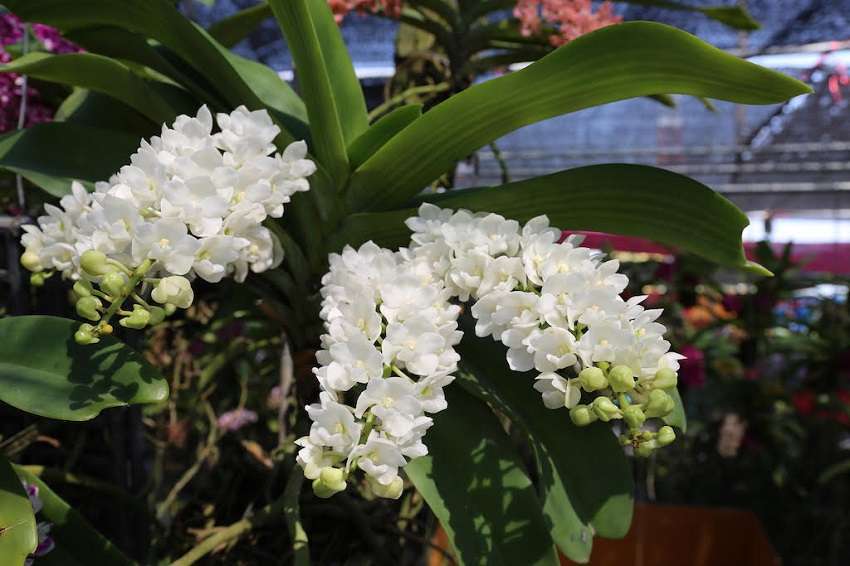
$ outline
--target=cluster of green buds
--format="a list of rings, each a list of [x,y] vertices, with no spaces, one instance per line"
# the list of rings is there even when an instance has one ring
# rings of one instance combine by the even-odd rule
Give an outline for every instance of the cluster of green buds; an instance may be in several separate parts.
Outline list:
[[[91,250],[83,253],[80,258],[81,278],[73,285],[72,298],[78,315],[91,322],[81,324],[74,337],[78,343],[84,345],[96,343],[103,336],[112,334],[114,329],[111,323],[116,316],[120,326],[138,330],[158,324],[167,316],[173,314],[177,308],[189,308],[194,298],[190,282],[182,276],[170,276],[159,279],[146,277],[154,263],[150,259],[133,268],[127,266],[97,251]],[[149,291],[151,299],[159,305],[152,305],[142,297]]]
[[[621,420],[625,426],[620,435],[620,444],[633,447],[635,455],[648,457],[655,449],[669,445],[676,439],[672,426],[664,424],[653,431],[647,425],[653,419],[664,419],[672,413],[675,407],[675,402],[669,391],[677,386],[677,375],[673,370],[665,368],[658,370],[652,378],[635,379],[631,367],[620,365],[612,366],[602,362],[580,371],[577,379],[583,390],[596,395],[590,403],[576,405],[570,411],[571,420],[578,426],[586,426],[598,420],[605,422]]]

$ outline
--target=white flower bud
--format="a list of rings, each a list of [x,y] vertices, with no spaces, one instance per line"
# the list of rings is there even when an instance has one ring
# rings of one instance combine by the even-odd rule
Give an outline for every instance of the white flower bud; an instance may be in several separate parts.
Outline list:
[[[188,308],[192,304],[194,297],[193,291],[190,283],[185,277],[179,276],[171,276],[161,279],[151,293],[151,297],[157,302],[161,304],[171,304],[179,308]]]

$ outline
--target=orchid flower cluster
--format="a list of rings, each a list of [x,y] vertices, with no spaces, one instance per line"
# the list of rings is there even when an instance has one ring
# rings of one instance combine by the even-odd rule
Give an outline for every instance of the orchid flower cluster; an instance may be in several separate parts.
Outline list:
[[[560,46],[597,29],[621,22],[622,18],[615,13],[611,2],[604,0],[595,12],[592,0],[518,0],[513,12],[515,17],[519,20],[522,34],[527,36],[539,33],[545,24],[550,24],[558,29],[548,38],[553,46]]]
[[[353,11],[378,13],[381,12],[391,18],[397,18],[401,15],[402,5],[402,0],[328,0],[328,3],[333,13],[337,24],[341,24],[346,15]]]
[[[661,309],[646,310],[639,304],[647,297],[639,296],[624,300],[620,295],[629,283],[616,260],[603,261],[602,253],[580,246],[581,236],[571,236],[562,241],[562,231],[552,227],[544,215],[530,220],[523,226],[496,214],[474,214],[464,210],[454,212],[423,203],[417,215],[406,222],[413,233],[409,256],[428,265],[455,298],[470,302],[476,335],[500,341],[507,347],[507,363],[512,370],[537,372],[534,388],[541,393],[544,405],[551,409],[566,407],[575,425],[622,419],[627,426],[621,437],[623,445],[632,445],[641,456],[674,440],[673,429],[666,425],[656,432],[643,429],[646,419],[668,417],[675,405],[667,390],[676,386],[680,355],[669,351],[670,343],[664,339],[665,327],[657,322]]]
[[[26,566],[31,566],[36,558],[43,557],[55,548],[55,542],[50,534],[53,525],[45,521],[37,522],[37,544],[36,548],[30,556],[28,556],[24,564]],[[27,495],[33,510],[33,514],[37,514],[43,509],[43,502],[39,496],[39,486],[22,481],[23,488]]]
[[[123,168],[107,182],[97,183],[93,194],[75,182],[71,193],[62,198],[59,206],[45,205],[46,215],[38,218],[38,225],[24,226],[22,264],[33,273],[31,280],[37,286],[56,271],[74,282],[77,314],[97,324],[82,324],[75,338],[81,343],[92,343],[111,331],[110,318],[118,313],[121,326],[138,329],[157,323],[177,309],[191,306],[194,296],[190,280],[197,277],[214,284],[229,275],[242,282],[249,271],[261,272],[280,264],[283,255],[278,241],[261,223],[269,217],[280,217],[293,194],[310,189],[307,179],[315,170],[315,164],[306,158],[306,143],[297,141],[276,155],[273,141],[280,131],[265,110],[250,112],[243,106],[228,114],[217,114],[218,133],[213,133],[213,117],[205,105],[193,117],[180,115],[171,127],[163,126],[161,135],[144,142]],[[156,305],[151,305],[142,297],[148,292]],[[132,301],[132,310],[122,310],[127,299]]]
[[[321,387],[319,403],[308,406],[307,411],[313,422],[309,435],[295,441],[301,447],[297,459],[318,496],[327,497],[345,489],[347,479],[354,469],[362,469],[373,492],[379,497],[399,498],[404,482],[397,471],[411,459],[423,456],[428,452],[422,438],[433,422],[427,415],[447,408],[443,388],[453,380],[459,357],[454,348],[463,336],[456,326],[461,307],[449,303],[450,293],[441,281],[434,280],[428,265],[412,258],[404,248],[395,254],[368,241],[357,250],[347,246],[341,254],[330,255],[330,270],[323,278],[321,315],[327,327],[317,357],[320,367],[313,370]]]

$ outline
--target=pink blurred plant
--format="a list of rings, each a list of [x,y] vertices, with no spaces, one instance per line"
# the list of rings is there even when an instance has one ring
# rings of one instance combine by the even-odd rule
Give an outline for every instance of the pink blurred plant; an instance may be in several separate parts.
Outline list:
[[[613,6],[608,0],[601,3],[595,12],[592,0],[518,0],[513,14],[520,22],[522,34],[526,36],[538,34],[542,29],[545,22],[559,29],[549,39],[553,46],[559,46],[597,29],[621,22],[622,18],[614,13]]]
[[[258,416],[256,412],[244,408],[240,408],[223,413],[218,417],[217,422],[218,427],[226,432],[235,432],[247,425],[257,422]]]
[[[26,113],[23,126],[27,127],[52,120],[54,110],[42,100],[37,90],[28,86],[25,92],[23,77],[15,73],[0,73],[0,134],[17,129],[23,98],[26,91]],[[0,63],[9,63],[13,58],[4,47],[19,43],[24,39],[25,25],[18,17],[10,13],[0,14]],[[48,52],[59,54],[78,52],[81,48],[61,37],[57,29],[41,24],[33,24],[31,28],[34,35]]]
[[[402,7],[402,0],[328,0],[337,24],[340,24],[347,14],[353,11],[378,13],[382,11],[390,17],[397,18],[400,16]]]

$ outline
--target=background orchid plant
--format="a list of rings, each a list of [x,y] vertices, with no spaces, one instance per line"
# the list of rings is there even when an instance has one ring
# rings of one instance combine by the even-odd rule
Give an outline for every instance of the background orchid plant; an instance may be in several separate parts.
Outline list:
[[[248,228],[269,236],[261,267],[247,278],[281,326],[281,363],[318,348],[319,403],[293,414],[301,452],[296,457],[294,437],[283,437],[276,463],[286,485],[243,521],[211,534],[174,564],[191,564],[250,530],[285,516],[297,564],[309,561],[309,544],[298,511],[304,473],[322,498],[344,489],[391,498],[416,490],[447,532],[457,559],[464,564],[558,564],[556,549],[578,562],[589,559],[594,536],[622,538],[631,523],[633,486],[629,458],[607,420],[627,423],[620,436],[639,453],[667,444],[686,423],[675,390],[675,366],[662,346],[640,375],[604,353],[617,332],[593,327],[600,302],[626,313],[630,335],[662,340],[651,312],[618,296],[625,285],[612,265],[547,225],[644,237],[687,250],[723,266],[766,272],[744,257],[740,238],[747,218],[722,196],[692,179],[655,167],[615,164],[583,167],[495,187],[422,194],[460,160],[515,129],[551,117],[631,97],[680,94],[751,104],[771,104],[809,91],[802,83],[728,55],[677,29],[644,21],[607,26],[553,50],[521,70],[465,88],[423,113],[421,105],[401,105],[372,122],[331,8],[322,0],[273,0],[267,3],[284,33],[295,64],[298,93],[264,65],[236,56],[210,34],[185,18],[166,0],[3,0],[24,21],[54,26],[85,52],[24,55],[1,70],[74,87],[60,122],[38,125],[0,138],[0,164],[51,195],[95,206],[118,186],[134,186],[128,165],[142,137],[162,136],[140,150],[206,157],[227,165],[245,139],[258,160],[277,159],[290,186],[278,196],[269,172],[271,200],[259,199],[264,213]],[[79,337],[79,322],[52,316],[0,318],[0,399],[24,411],[54,419],[88,420],[109,407],[162,402],[169,392],[162,375],[139,354],[107,331]],[[131,563],[27,471],[2,458],[0,462],[0,554],[21,565],[39,546],[33,509],[15,472],[40,489],[42,519],[52,523],[53,557],[98,565]],[[142,213],[138,222],[150,222],[177,198],[175,233],[187,242],[165,273],[180,277],[198,271],[197,238],[223,237],[235,195],[191,218],[192,195],[159,178],[160,208]],[[125,271],[98,255],[67,269],[83,268],[106,296],[136,302],[124,315],[129,329],[151,326],[148,299],[129,292],[148,275],[139,268],[161,257],[131,254]],[[555,303],[539,318],[528,318],[539,297],[577,296],[585,287],[543,269],[554,251],[575,253],[562,264],[608,290],[576,311]],[[505,2],[430,2],[426,9],[445,16],[447,24],[483,28],[483,52],[504,24],[491,22],[482,5],[504,8]],[[243,276],[252,259],[239,256],[252,243],[230,241],[216,274]],[[483,258],[450,238],[459,232],[507,242]],[[188,304],[184,282],[151,296],[164,305]],[[84,285],[76,298],[93,297],[79,314],[101,317],[104,299]],[[164,230],[145,240],[147,254],[174,239]],[[27,263],[37,272],[48,267],[33,241]],[[177,162],[163,177],[185,182],[187,163]],[[427,335],[440,351],[421,351],[415,341]],[[408,310],[421,295],[434,298],[417,313]],[[351,411],[345,407],[345,391],[360,393]],[[652,417],[665,418],[653,431],[640,428]],[[279,267],[269,251],[279,243],[283,258]],[[212,115],[217,113],[221,134],[211,134]],[[369,479],[347,474],[356,465]],[[549,246],[536,264],[536,246]],[[547,292],[557,281],[567,291]],[[483,271],[465,267],[480,259]],[[545,411],[544,404],[572,409]],[[161,148],[177,138],[179,148]]]

